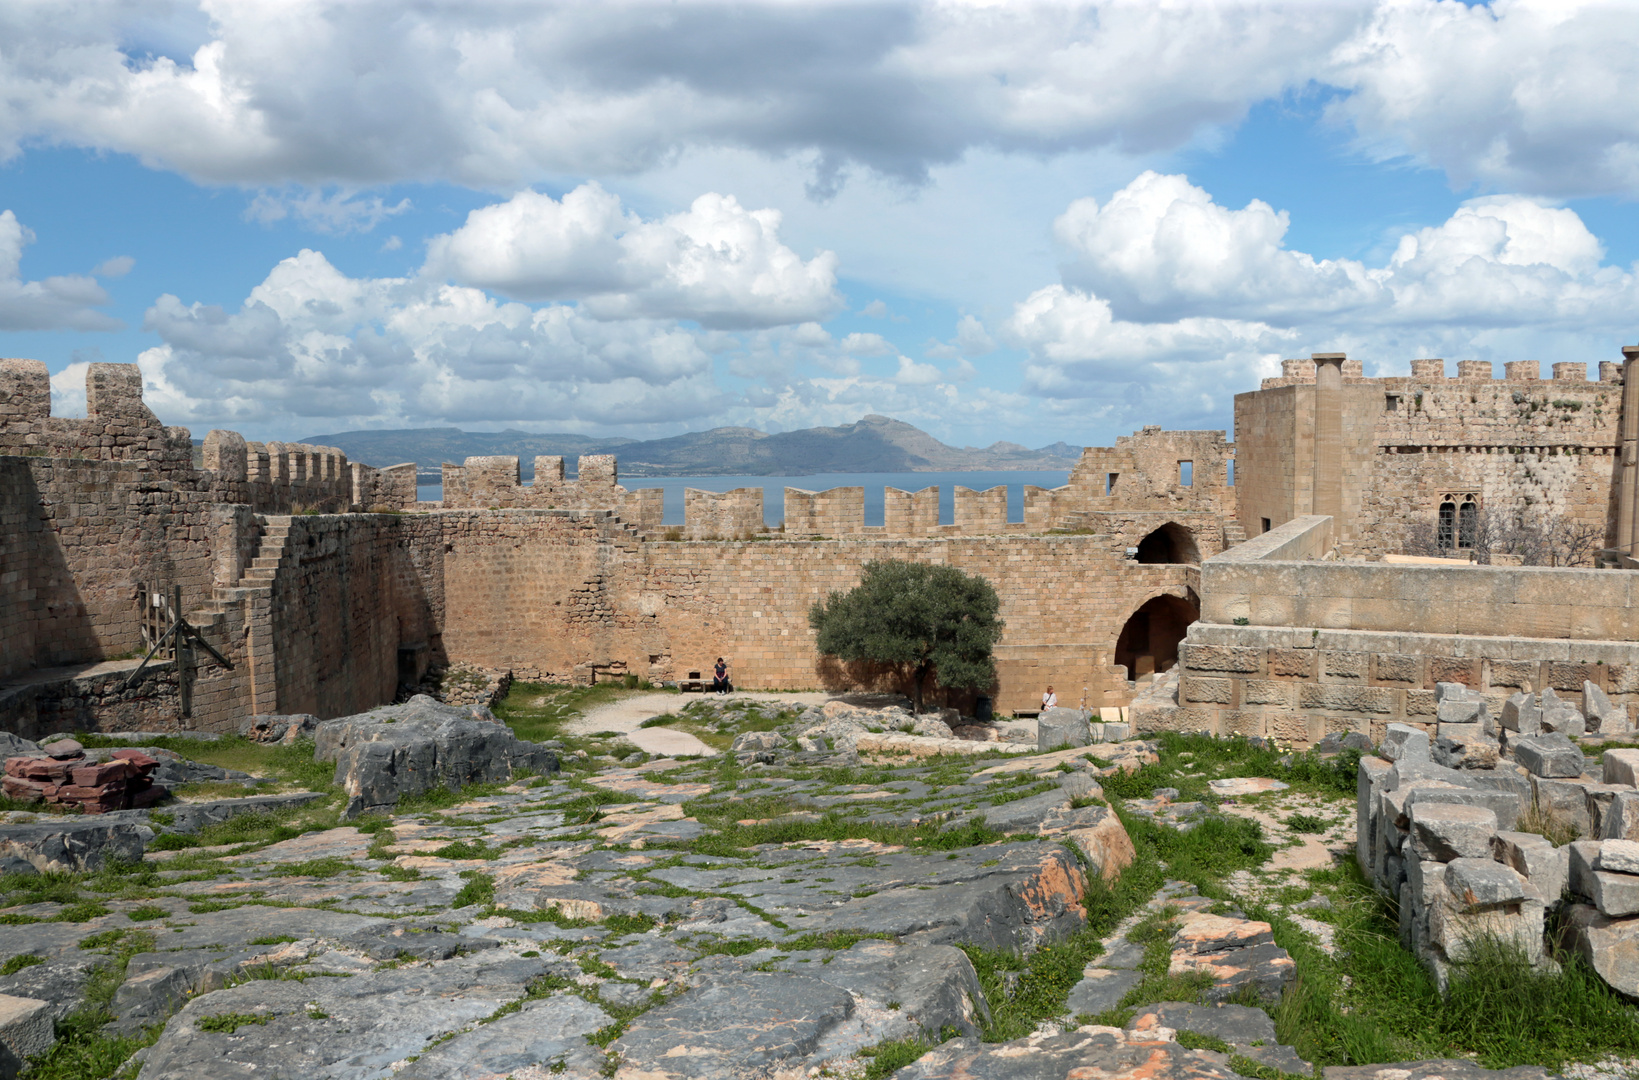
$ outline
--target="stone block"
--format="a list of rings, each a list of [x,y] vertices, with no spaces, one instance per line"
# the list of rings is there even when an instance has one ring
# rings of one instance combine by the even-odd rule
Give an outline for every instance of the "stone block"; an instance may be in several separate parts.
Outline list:
[[[1639,914],[1639,875],[1594,870],[1585,879],[1588,897],[1602,914],[1612,918]]]
[[[1603,838],[1608,816],[1617,796],[1629,790],[1625,786],[1582,781],[1581,785],[1583,789],[1589,817],[1589,838]]]
[[[1588,809],[1586,788],[1578,781],[1532,778],[1532,785],[1534,801],[1539,813],[1547,813],[1570,827],[1579,837],[1592,837],[1592,826]]]
[[[1392,682],[1416,685],[1421,683],[1421,658],[1416,656],[1392,655],[1377,655],[1376,660],[1376,680],[1383,682]]]
[[[1442,723],[1431,754],[1433,762],[1453,769],[1486,770],[1495,768],[1500,758],[1500,744],[1496,739],[1486,734],[1480,724],[1451,725]]]
[[[46,1001],[0,994],[0,1078],[11,1080],[18,1076],[29,1059],[45,1054],[55,1044],[53,1004]]]
[[[1501,726],[1509,731],[1524,735],[1533,735],[1541,732],[1541,712],[1536,703],[1534,695],[1522,692],[1509,696],[1504,704],[1500,718]]]
[[[1360,652],[1342,652],[1324,651],[1322,655],[1322,671],[1326,677],[1341,679],[1365,679],[1369,670],[1370,653]]]
[[[1599,859],[1602,842],[1595,840],[1574,841],[1566,846],[1567,856],[1567,873],[1568,887],[1573,894],[1585,897],[1591,896],[1594,886],[1592,878]]]
[[[1405,716],[1434,716],[1437,707],[1433,692],[1427,690],[1407,689],[1405,693]]]
[[[1541,727],[1546,732],[1557,732],[1573,738],[1582,737],[1585,733],[1585,721],[1580,711],[1572,704],[1559,698],[1551,688],[1544,690],[1539,697],[1539,706],[1541,710]]]
[[[1639,919],[1614,919],[1604,915],[1590,905],[1575,905],[1567,915],[1566,932],[1568,940],[1605,982],[1620,992],[1632,996],[1639,995]]]
[[[1466,909],[1472,910],[1520,902],[1526,898],[1525,880],[1510,867],[1489,858],[1458,858],[1445,865],[1445,883],[1454,900]]]
[[[1232,704],[1233,683],[1231,679],[1209,677],[1187,674],[1181,680],[1181,700],[1190,703]]]
[[[1448,699],[1437,702],[1436,719],[1441,724],[1480,725],[1489,719],[1489,712],[1484,699]]]
[[[1560,778],[1581,777],[1585,767],[1585,759],[1579,748],[1566,735],[1559,733],[1547,733],[1510,741],[1509,748],[1516,762],[1525,767],[1532,775],[1547,778]]]
[[[1404,724],[1392,723],[1388,727],[1380,752],[1381,757],[1390,762],[1406,761],[1411,762],[1431,760],[1431,743],[1428,733],[1421,729]]]
[[[1043,712],[1038,719],[1037,726],[1038,731],[1037,744],[1039,750],[1051,750],[1066,746],[1079,747],[1090,745],[1091,735],[1087,714],[1080,709],[1054,708]]]
[[[1615,792],[1608,806],[1603,808],[1599,825],[1599,838],[1614,841],[1639,841],[1639,791],[1623,789]],[[1629,872],[1639,873],[1639,868]]]
[[[1489,858],[1493,840],[1498,831],[1497,815],[1491,810],[1481,807],[1445,803],[1429,802],[1408,806],[1413,851],[1422,859],[1445,862],[1458,858]]]
[[[1591,681],[1585,681],[1583,688],[1583,710],[1585,714],[1587,731],[1602,735],[1627,734],[1632,728],[1627,708],[1613,704],[1601,688]]]
[[[1395,690],[1351,684],[1300,683],[1299,688],[1299,707],[1304,709],[1354,713],[1389,715],[1393,713]]]
[[[1639,786],[1639,749],[1614,749],[1604,751],[1602,755],[1602,780],[1608,784],[1620,784],[1630,786]]]
[[[1460,961],[1466,957],[1473,941],[1482,935],[1515,942],[1534,965],[1542,957],[1545,906],[1538,898],[1528,896],[1520,902],[1488,907],[1469,908],[1460,898],[1453,896],[1441,876],[1426,875],[1429,940],[1440,949],[1446,959]]]
[[[1524,877],[1544,900],[1551,906],[1558,902],[1568,883],[1568,850],[1554,847],[1544,836],[1530,833],[1499,831],[1493,845],[1493,857]]]
[[[1378,802],[1375,796],[1375,790],[1384,780],[1391,764],[1380,757],[1365,755],[1360,760],[1357,773],[1357,859],[1363,871],[1369,875],[1372,862],[1372,850],[1375,834],[1383,826],[1376,812]]]
[[[1626,874],[1639,874],[1639,842],[1626,839],[1608,839],[1601,842],[1598,854],[1594,861],[1593,869]]]
[[[1301,678],[1315,678],[1316,653],[1312,650],[1272,649],[1268,653],[1268,675]]]
[[[1186,643],[1181,650],[1183,667],[1187,670],[1221,672],[1236,674],[1257,674],[1260,670],[1261,650],[1244,648],[1190,644]]]
[[[1274,680],[1249,680],[1242,682],[1242,705],[1247,706],[1273,706],[1285,708],[1293,705],[1293,690],[1290,683]]]
[[[1518,792],[1430,782],[1419,784],[1406,794],[1404,805],[1408,814],[1418,803],[1440,803],[1483,808],[1492,812],[1497,819],[1499,828],[1513,829],[1525,804]]]

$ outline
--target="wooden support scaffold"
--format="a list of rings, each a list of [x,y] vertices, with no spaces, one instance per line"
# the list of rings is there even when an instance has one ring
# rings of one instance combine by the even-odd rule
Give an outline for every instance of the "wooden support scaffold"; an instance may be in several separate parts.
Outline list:
[[[194,649],[196,645],[227,670],[234,670],[234,665],[205,639],[201,632],[183,617],[180,586],[173,586],[167,603],[163,593],[160,589],[144,590],[145,635],[153,638],[151,646],[141,662],[121,684],[121,691],[130,687],[155,656],[163,651],[169,652],[174,659],[177,673],[181,720],[191,718],[193,684],[197,674],[198,660]]]

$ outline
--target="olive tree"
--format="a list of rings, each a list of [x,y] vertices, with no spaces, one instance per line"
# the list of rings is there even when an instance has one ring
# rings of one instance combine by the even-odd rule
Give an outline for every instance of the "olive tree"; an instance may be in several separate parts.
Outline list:
[[[997,594],[988,581],[952,567],[894,560],[875,560],[865,565],[860,585],[846,592],[833,592],[810,608],[809,623],[817,632],[818,651],[848,661],[866,661],[895,666],[913,681],[916,712],[921,713],[925,680],[933,673],[946,688],[984,690],[996,679],[992,651],[1003,631]]]

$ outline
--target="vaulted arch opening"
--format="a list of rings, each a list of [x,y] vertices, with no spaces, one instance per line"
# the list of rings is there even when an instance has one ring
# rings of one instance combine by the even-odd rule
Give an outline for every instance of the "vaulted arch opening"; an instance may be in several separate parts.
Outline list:
[[[1169,669],[1177,661],[1179,645],[1187,632],[1188,626],[1199,618],[1199,606],[1190,599],[1168,595],[1153,597],[1139,607],[1126,621],[1117,640],[1114,659],[1116,664],[1126,668],[1129,681]]]
[[[1198,564],[1200,560],[1199,551],[1192,531],[1174,522],[1168,522],[1147,535],[1138,544],[1136,562],[1151,564]]]

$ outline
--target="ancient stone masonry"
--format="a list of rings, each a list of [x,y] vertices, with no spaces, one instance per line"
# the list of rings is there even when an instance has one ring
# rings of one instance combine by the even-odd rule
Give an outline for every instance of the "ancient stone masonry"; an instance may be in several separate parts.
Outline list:
[[[579,458],[577,480],[566,480],[562,456],[539,456],[534,459],[534,480],[530,486],[521,484],[519,459],[515,456],[468,457],[463,465],[443,464],[443,507],[493,509],[523,507],[541,509],[592,510],[617,510],[625,520],[649,529],[659,528],[664,510],[659,489],[628,490],[618,485],[617,463],[613,455],[587,455]]]
[[[1338,542],[1345,553],[1374,554],[1400,551],[1408,524],[1438,522],[1441,504],[1470,502],[1493,513],[1532,521],[1552,515],[1605,530],[1615,543],[1615,454],[1622,403],[1622,371],[1615,363],[1601,363],[1599,381],[1589,382],[1585,363],[1554,363],[1551,379],[1542,379],[1536,361],[1509,363],[1504,381],[1494,379],[1490,362],[1462,361],[1454,378],[1447,378],[1444,360],[1414,360],[1409,377],[1364,378],[1358,361],[1342,360],[1338,385],[1317,384],[1311,361],[1286,360],[1284,377],[1264,380],[1262,390],[1236,395],[1237,456],[1246,478],[1238,487],[1240,523],[1249,536],[1308,513],[1338,516]],[[1319,433],[1328,421],[1337,424],[1331,458],[1317,450]],[[1336,510],[1321,505],[1334,485]]]

